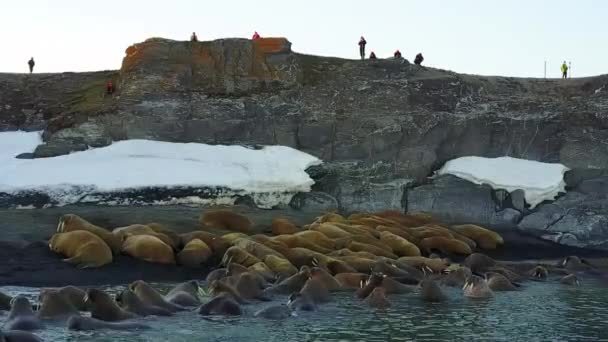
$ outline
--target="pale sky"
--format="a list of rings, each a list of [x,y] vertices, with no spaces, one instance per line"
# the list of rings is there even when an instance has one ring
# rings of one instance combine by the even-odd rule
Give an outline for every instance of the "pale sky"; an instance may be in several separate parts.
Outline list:
[[[201,40],[235,37],[250,38],[255,29],[263,36],[283,36],[291,40],[294,51],[310,54],[351,58],[358,58],[357,40],[362,34],[368,41],[367,51],[375,51],[378,57],[389,57],[397,48],[411,61],[417,52],[423,52],[426,65],[462,73],[532,77],[543,77],[543,61],[547,60],[547,77],[560,77],[560,64],[565,60],[572,62],[572,76],[577,77],[608,73],[608,1],[602,0],[352,0],[265,0],[100,0],[0,0],[0,33],[2,48],[0,52],[0,72],[27,72],[27,60],[33,56],[37,62],[35,72],[87,71],[120,68],[125,49],[132,44],[154,36],[186,41],[194,30]]]

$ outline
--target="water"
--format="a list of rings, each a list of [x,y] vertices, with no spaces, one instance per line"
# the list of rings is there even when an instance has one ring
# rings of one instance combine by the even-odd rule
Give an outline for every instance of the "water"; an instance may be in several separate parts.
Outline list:
[[[463,297],[459,289],[448,288],[449,299],[447,303],[430,304],[421,301],[416,293],[388,296],[394,306],[386,311],[376,311],[348,294],[335,295],[334,302],[322,306],[316,313],[301,313],[296,317],[280,321],[272,321],[252,317],[256,310],[275,303],[261,303],[245,306],[245,316],[237,318],[214,317],[207,321],[194,312],[184,312],[168,318],[151,317],[140,320],[151,326],[152,330],[129,332],[99,331],[93,332],[68,332],[63,325],[47,325],[46,330],[37,333],[47,341],[262,341],[436,341],[440,340],[463,341],[608,341],[608,288],[597,286],[588,282],[579,288],[573,288],[554,283],[540,283],[528,282],[523,291],[496,293],[494,298],[487,300],[473,300]],[[23,293],[35,298],[39,289],[6,287],[1,290],[12,294]],[[4,321],[5,313],[0,319]]]

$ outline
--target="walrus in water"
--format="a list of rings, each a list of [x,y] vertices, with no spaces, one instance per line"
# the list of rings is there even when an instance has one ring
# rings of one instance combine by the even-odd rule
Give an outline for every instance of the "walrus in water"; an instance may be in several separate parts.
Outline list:
[[[496,266],[498,263],[493,259],[484,254],[480,253],[473,253],[464,260],[463,265],[469,267],[472,272],[481,273],[485,272],[488,268]]]
[[[160,293],[147,283],[141,280],[137,280],[129,285],[129,289],[133,291],[140,299],[144,303],[148,305],[152,305],[157,306],[163,308],[172,312],[183,311],[186,309],[184,307],[170,302],[165,299]]]
[[[242,315],[242,310],[239,304],[234,299],[231,295],[225,293],[221,293],[213,298],[198,309],[198,313],[201,315],[214,315],[237,316]]]
[[[68,318],[67,322],[67,326],[68,330],[83,331],[88,331],[101,329],[116,330],[140,330],[151,329],[148,325],[143,324],[134,322],[109,322],[89,317],[84,317],[77,315],[73,315]]]
[[[421,281],[419,285],[420,287],[420,294],[422,299],[429,302],[442,302],[447,300],[447,297],[436,280],[427,278]]]
[[[362,273],[341,273],[334,276],[335,279],[340,285],[343,289],[354,290],[359,289],[362,282],[366,281],[369,275]]]
[[[85,301],[90,309],[91,317],[105,321],[121,321],[138,317],[137,315],[120,308],[110,295],[98,289],[90,289],[86,291]]]
[[[485,272],[485,279],[487,283],[489,288],[493,291],[514,291],[518,289],[508,278],[501,274],[496,272]]]
[[[35,314],[32,309],[32,305],[28,299],[22,295],[18,295],[11,300],[11,307],[4,327],[8,330],[21,330],[26,331],[43,329],[44,327],[40,319]]]
[[[560,279],[560,283],[565,285],[576,286],[580,286],[580,284],[577,277],[573,274],[569,274]]]
[[[258,281],[254,274],[247,272],[238,275],[235,285],[235,289],[242,298],[246,300],[255,299],[263,301],[271,301],[264,293],[264,287],[260,286]]]
[[[413,286],[409,286],[401,283],[389,276],[385,275],[380,286],[385,290],[386,294],[400,294],[412,292],[415,288]]]
[[[43,342],[43,340],[37,336],[29,332],[20,330],[3,330],[5,331],[0,330],[0,342]]]
[[[475,275],[472,275],[467,279],[463,288],[464,296],[471,298],[480,299],[485,298],[489,298],[493,296],[493,293],[484,279]]]
[[[310,298],[316,303],[319,304],[329,302],[331,299],[330,291],[326,288],[321,280],[314,278],[309,278],[306,282],[300,291],[301,294]]]
[[[468,267],[464,266],[456,266],[458,267],[450,268],[446,269],[446,274],[441,279],[441,284],[452,287],[457,287],[461,288],[464,286],[466,279],[472,275],[471,271]]]
[[[310,268],[307,266],[303,266],[299,272],[283,280],[279,283],[265,290],[266,293],[281,294],[290,294],[294,292],[299,292],[302,288],[310,276]]]
[[[116,296],[116,302],[125,310],[131,312],[140,316],[148,316],[152,315],[159,316],[171,316],[174,314],[167,309],[152,305],[145,304],[134,292],[129,289],[125,289]]]
[[[538,265],[528,272],[528,275],[532,277],[532,279],[542,281],[546,280],[548,276],[548,272],[546,268],[540,265]]]
[[[228,276],[228,270],[225,268],[219,268],[212,271],[207,275],[206,280],[207,283],[210,283],[215,280],[219,280],[223,278]]]
[[[254,313],[254,317],[261,318],[276,320],[285,319],[297,315],[290,308],[289,306],[285,305],[274,305],[261,309]]]
[[[391,307],[391,303],[388,300],[386,296],[386,290],[382,287],[375,287],[366,299],[367,304],[371,307],[382,310],[386,309]]]
[[[223,279],[221,280],[216,280],[208,285],[209,291],[214,298],[222,294],[229,296],[235,301],[240,304],[247,304],[248,302],[244,299],[241,296],[235,288]]]
[[[70,285],[58,288],[45,288],[40,290],[41,298],[46,291],[56,291],[61,295],[69,302],[79,311],[86,311],[87,307],[84,301],[84,297],[86,296],[86,292],[83,289]]]
[[[559,264],[567,270],[571,272],[587,272],[595,270],[593,266],[588,263],[585,259],[582,259],[576,256],[568,256]]]
[[[10,310],[12,297],[2,292],[0,292],[0,310],[6,310],[6,311]]]
[[[337,280],[330,274],[324,269],[319,267],[313,267],[310,271],[310,276],[313,278],[319,279],[327,289],[331,292],[336,292],[345,290]]]
[[[308,294],[304,294],[300,292],[294,292],[289,296],[287,304],[288,307],[295,312],[300,311],[316,311],[316,306],[315,302]]]
[[[184,307],[190,307],[202,305],[198,297],[199,285],[197,281],[193,280],[190,281],[184,282],[177,285],[172,289],[165,295],[165,299],[170,302]]]
[[[366,299],[375,287],[381,286],[383,280],[385,276],[384,274],[376,273],[372,273],[369,277],[367,281],[362,281],[360,287],[355,294],[357,298],[362,299]]]
[[[40,304],[40,308],[37,312],[38,317],[45,319],[65,319],[72,315],[78,315],[79,313],[78,309],[64,296],[57,290],[48,290],[46,291],[41,291],[39,298]]]

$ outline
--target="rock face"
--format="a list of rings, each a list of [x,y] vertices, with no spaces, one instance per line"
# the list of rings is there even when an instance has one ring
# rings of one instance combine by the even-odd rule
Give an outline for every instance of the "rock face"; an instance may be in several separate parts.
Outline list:
[[[582,79],[554,80],[473,76],[412,65],[405,60],[357,61],[295,54],[285,38],[270,38],[258,40],[228,39],[195,43],[154,38],[127,48],[121,70],[97,73],[49,75],[0,75],[0,129],[34,129],[45,127],[45,143],[36,150],[34,157],[51,156],[108,144],[112,141],[138,138],[170,141],[252,145],[277,144],[293,147],[321,158],[326,164],[309,171],[316,181],[314,197],[303,196],[292,205],[336,206],[345,211],[385,209],[428,210],[451,220],[514,226],[525,216],[519,228],[534,227],[519,193],[508,194],[451,180],[436,180],[428,184],[425,178],[449,159],[470,155],[488,157],[509,156],[546,162],[560,162],[572,169],[570,182],[580,182],[597,176],[608,169],[608,75]],[[602,245],[595,236],[605,234],[603,212],[576,211],[575,220],[552,226],[552,240],[561,233],[560,241],[571,241],[570,233],[582,244]],[[113,78],[118,91],[111,97],[103,97],[103,83]],[[564,224],[590,227],[586,238],[583,231],[571,232]],[[606,201],[587,197],[573,207],[580,208],[581,203]],[[533,215],[551,211],[540,207]]]

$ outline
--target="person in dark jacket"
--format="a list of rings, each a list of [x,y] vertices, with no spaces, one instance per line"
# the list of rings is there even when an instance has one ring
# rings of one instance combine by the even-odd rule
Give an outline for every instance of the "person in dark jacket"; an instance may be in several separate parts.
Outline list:
[[[400,51],[398,50],[396,50],[394,54],[394,58],[397,59],[402,59],[402,55]]]
[[[365,47],[367,42],[363,36],[361,36],[361,37],[358,44],[359,45],[359,49],[361,60],[364,60],[365,56]]]
[[[197,42],[198,40],[197,36],[195,32],[193,32],[190,39],[191,42]]]
[[[424,58],[421,53],[418,53],[415,58],[414,63],[417,65],[421,65],[422,61],[423,63]]]
[[[33,71],[35,64],[34,58],[32,56],[31,58],[28,62],[30,73],[30,75]]]
[[[377,59],[377,58],[376,54],[372,51],[370,54],[369,59],[375,59],[373,60]]]

